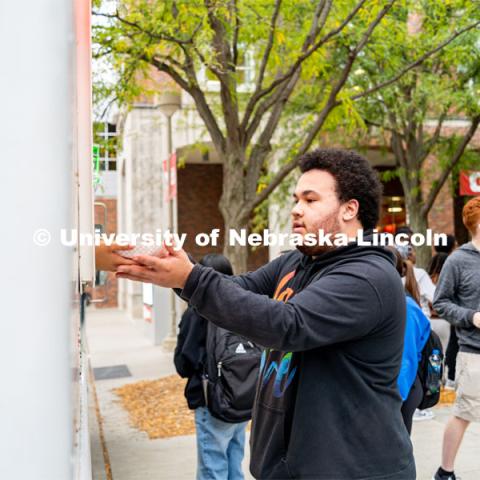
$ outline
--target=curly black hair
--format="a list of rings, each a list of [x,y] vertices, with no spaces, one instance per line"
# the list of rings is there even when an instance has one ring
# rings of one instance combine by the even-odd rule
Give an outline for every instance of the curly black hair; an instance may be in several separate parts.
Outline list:
[[[352,150],[333,149],[316,149],[302,156],[299,163],[300,169],[302,173],[315,169],[326,171],[334,177],[336,182],[336,190],[339,201],[343,203],[355,198],[359,203],[359,210],[358,217],[364,229],[374,229],[379,219],[379,210],[383,188],[376,172],[364,157]]]

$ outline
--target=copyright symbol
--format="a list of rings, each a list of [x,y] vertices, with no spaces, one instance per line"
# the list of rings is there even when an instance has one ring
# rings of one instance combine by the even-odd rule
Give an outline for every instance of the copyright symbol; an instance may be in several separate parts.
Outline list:
[[[45,229],[39,229],[34,232],[33,237],[33,242],[38,246],[42,246],[40,247],[46,246],[50,243],[51,239],[51,235],[49,231]]]

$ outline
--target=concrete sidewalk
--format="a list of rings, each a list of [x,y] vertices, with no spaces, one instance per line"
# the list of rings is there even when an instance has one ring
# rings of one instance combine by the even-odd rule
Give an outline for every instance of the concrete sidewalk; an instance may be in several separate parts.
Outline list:
[[[183,480],[195,478],[196,457],[195,436],[174,437],[169,439],[150,440],[146,434],[130,427],[126,411],[121,407],[111,389],[142,380],[155,379],[175,373],[171,354],[163,352],[160,347],[152,346],[143,335],[140,327],[136,325],[120,310],[98,310],[90,307],[87,313],[87,336],[92,368],[126,365],[133,376],[115,379],[95,381],[100,412],[103,419],[103,434],[112,470],[113,480]],[[412,436],[419,480],[430,480],[440,459],[443,430],[450,413],[450,407],[434,408],[436,416],[434,420],[415,423]],[[467,432],[458,457],[457,472],[462,480],[478,480],[480,476],[480,425],[474,424]],[[95,480],[106,480],[106,475],[99,433],[93,408],[91,411],[92,456]],[[248,472],[248,444],[244,465],[245,479],[253,479]]]

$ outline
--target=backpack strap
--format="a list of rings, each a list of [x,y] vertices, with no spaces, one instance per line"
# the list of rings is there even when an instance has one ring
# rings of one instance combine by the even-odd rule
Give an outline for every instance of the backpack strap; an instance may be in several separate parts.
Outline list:
[[[208,408],[209,401],[208,400],[208,392],[209,376],[210,378],[209,372],[211,372],[211,361],[212,363],[211,353],[215,348],[213,325],[210,321],[206,321],[207,326],[206,341],[206,352],[205,361],[203,366],[202,383],[205,404]]]

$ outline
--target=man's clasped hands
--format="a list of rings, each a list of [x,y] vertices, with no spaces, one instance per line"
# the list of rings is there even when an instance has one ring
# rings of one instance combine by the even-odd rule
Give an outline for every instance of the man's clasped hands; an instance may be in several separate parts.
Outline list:
[[[116,252],[134,249],[134,247],[115,244],[110,245],[102,244],[95,249],[96,266],[97,270],[112,271],[116,272],[116,278],[123,278],[157,285],[169,288],[183,288],[194,266],[184,250],[174,248],[174,246],[164,243],[162,247],[153,255],[136,255],[131,258],[124,257]]]

